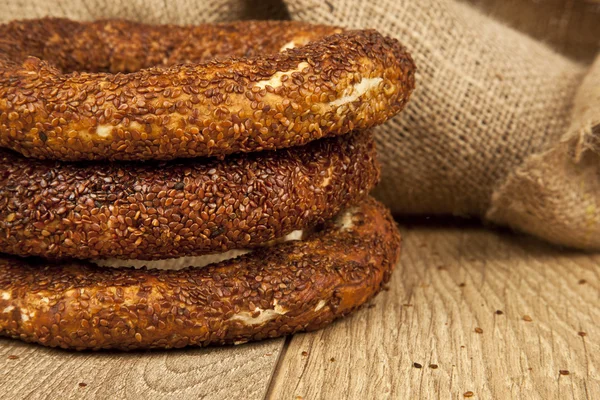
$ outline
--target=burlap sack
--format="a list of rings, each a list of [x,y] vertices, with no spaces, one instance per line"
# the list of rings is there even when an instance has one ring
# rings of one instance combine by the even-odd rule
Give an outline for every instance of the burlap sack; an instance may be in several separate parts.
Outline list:
[[[468,0],[486,14],[532,36],[536,39],[548,44],[560,52],[578,60],[589,63],[593,61],[600,46],[600,0]]]
[[[510,0],[511,7],[501,0],[472,0],[473,4],[450,0],[316,0],[260,1],[228,0],[188,1],[142,0],[116,2],[105,0],[65,0],[54,2],[27,0],[9,0],[0,19],[31,18],[45,15],[64,16],[76,19],[125,18],[153,23],[192,23],[250,18],[290,18],[356,28],[375,28],[402,41],[411,51],[418,65],[417,88],[406,110],[387,124],[376,129],[380,157],[384,168],[382,183],[375,193],[397,214],[456,214],[477,216],[533,234],[559,244],[590,249],[600,249],[600,184],[598,180],[600,158],[600,61],[586,66],[598,50],[599,13],[594,0],[553,0],[536,13],[531,0]],[[526,30],[532,37],[508,27],[505,23]],[[480,11],[493,11],[493,17]],[[549,45],[566,54],[556,53]]]
[[[418,88],[405,111],[389,123],[376,130],[382,162],[386,167],[377,193],[396,213],[457,214],[477,215],[536,235],[559,244],[592,249],[600,249],[600,194],[598,149],[600,130],[600,61],[587,68],[556,53],[543,44],[507,27],[462,2],[438,0],[403,1],[399,0],[364,1],[360,0],[300,0],[287,2],[291,17],[318,23],[338,24],[357,28],[372,27],[399,39],[410,48],[419,69],[417,80]]]
[[[39,18],[47,16],[68,18],[76,20],[90,20],[118,18],[147,23],[158,24],[177,24],[182,25],[206,22],[221,22],[245,19],[288,19],[287,10],[280,0],[5,0],[0,3],[0,23],[18,19],[26,19]]]

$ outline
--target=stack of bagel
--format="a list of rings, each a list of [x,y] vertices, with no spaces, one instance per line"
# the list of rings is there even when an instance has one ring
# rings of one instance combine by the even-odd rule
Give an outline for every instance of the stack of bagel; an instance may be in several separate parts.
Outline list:
[[[400,236],[388,210],[367,195],[380,178],[370,127],[384,122],[404,107],[414,87],[414,62],[401,44],[372,30],[356,31],[296,22],[256,21],[183,27],[146,25],[125,21],[74,22],[60,18],[11,22],[0,27],[0,253],[0,334],[46,345],[74,349],[105,349],[168,348],[195,345],[239,343],[317,329],[361,306],[387,282],[400,254]]]

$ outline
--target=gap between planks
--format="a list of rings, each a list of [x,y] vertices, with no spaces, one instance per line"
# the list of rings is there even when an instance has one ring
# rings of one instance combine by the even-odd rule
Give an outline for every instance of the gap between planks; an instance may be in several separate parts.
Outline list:
[[[400,264],[390,283],[390,291],[381,294],[373,301],[374,309],[367,307],[321,331],[294,335],[281,356],[268,392],[269,399],[420,398],[452,398],[595,399],[600,398],[600,323],[600,255],[558,249],[533,239],[503,231],[486,230],[479,226],[435,226],[434,225],[402,226],[404,246]]]

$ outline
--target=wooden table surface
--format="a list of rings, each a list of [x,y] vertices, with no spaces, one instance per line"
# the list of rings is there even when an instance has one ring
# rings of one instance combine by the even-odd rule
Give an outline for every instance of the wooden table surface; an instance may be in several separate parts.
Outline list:
[[[38,398],[159,399],[349,399],[479,398],[484,399],[600,399],[600,256],[557,249],[532,239],[505,232],[487,230],[479,226],[434,225],[403,223],[404,247],[401,261],[387,290],[359,312],[321,331],[258,343],[231,347],[154,352],[120,353],[71,353],[0,338],[0,399]]]

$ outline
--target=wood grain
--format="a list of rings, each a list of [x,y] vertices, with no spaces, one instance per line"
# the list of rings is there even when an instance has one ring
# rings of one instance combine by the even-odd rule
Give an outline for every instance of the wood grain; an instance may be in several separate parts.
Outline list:
[[[476,228],[435,228],[426,226],[413,229],[404,228],[404,253],[389,290],[374,300],[372,306],[320,332],[294,336],[282,357],[271,387],[270,397],[276,399],[356,399],[407,398],[560,399],[600,399],[600,345],[599,268],[600,256],[562,251],[530,239]]]
[[[370,306],[322,331],[293,336],[285,347],[283,339],[241,346],[207,349],[186,349],[172,352],[126,353],[74,353],[48,349],[5,339],[0,340],[0,391],[2,399],[55,398],[138,399],[142,398],[213,399],[241,398],[246,399],[340,399],[419,398],[463,399],[473,393],[473,399],[600,399],[600,256],[557,249],[529,238],[472,226],[453,226],[403,225],[404,247],[402,259],[387,291],[376,298]]]
[[[45,348],[0,338],[0,399],[79,399],[84,398],[107,399],[159,399],[176,398],[180,400],[191,399],[225,399],[229,398],[252,399],[263,399],[285,339],[278,339],[241,346],[203,349],[193,348],[171,351],[119,353],[95,353],[91,352],[77,353]]]

